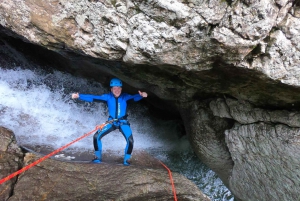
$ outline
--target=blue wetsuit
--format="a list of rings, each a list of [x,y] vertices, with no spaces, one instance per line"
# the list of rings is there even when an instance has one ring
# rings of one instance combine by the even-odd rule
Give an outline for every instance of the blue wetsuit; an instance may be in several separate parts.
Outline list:
[[[84,101],[91,102],[97,101],[106,102],[108,107],[109,115],[108,120],[116,119],[112,124],[108,124],[100,131],[99,129],[94,135],[93,141],[95,152],[96,157],[101,161],[102,155],[102,145],[101,138],[103,137],[115,129],[119,129],[125,138],[127,143],[125,149],[124,165],[128,159],[130,159],[133,147],[134,140],[133,139],[132,133],[129,122],[127,120],[127,101],[130,100],[138,101],[143,98],[140,94],[132,95],[126,93],[122,93],[117,99],[110,91],[110,93],[101,95],[79,94],[79,99]]]

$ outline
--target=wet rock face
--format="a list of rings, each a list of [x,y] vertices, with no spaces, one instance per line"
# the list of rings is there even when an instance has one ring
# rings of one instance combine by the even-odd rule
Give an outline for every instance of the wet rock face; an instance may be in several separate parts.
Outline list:
[[[137,166],[133,165],[129,167],[112,163],[95,164],[66,162],[51,160],[47,160],[27,171],[24,175],[20,176],[19,180],[14,189],[14,194],[10,200],[56,200],[134,200],[150,200],[153,198],[160,200],[173,200],[172,187],[170,184],[170,179],[166,170],[161,168],[155,169],[148,167]],[[176,185],[177,196],[179,200],[199,200],[208,201],[210,199],[203,195],[196,185],[181,175],[174,173],[174,179],[177,180]],[[26,162],[30,163],[39,158],[31,154],[27,154],[25,160]],[[30,186],[27,185],[30,181]]]
[[[237,125],[226,132],[226,141],[234,163],[234,166],[230,180],[230,188],[238,193],[240,200],[248,200],[249,197],[253,200],[299,200],[299,174],[300,150],[299,146],[300,138],[300,128],[292,128],[282,124],[274,125],[266,123],[254,123],[256,124],[244,125]]]
[[[106,85],[112,75],[120,77],[128,87],[147,89],[150,95],[147,100],[158,107],[171,110],[180,113],[185,125],[186,131],[197,154],[206,164],[218,174],[238,199],[251,201],[254,193],[259,198],[273,199],[272,195],[277,195],[279,200],[295,199],[293,186],[279,187],[279,183],[266,179],[260,183],[269,189],[278,189],[278,192],[267,193],[260,189],[257,180],[262,173],[275,180],[279,173],[288,178],[295,177],[291,172],[291,168],[283,169],[276,165],[287,161],[294,165],[299,162],[297,157],[290,154],[298,148],[290,143],[285,144],[283,139],[297,139],[299,126],[298,115],[300,104],[300,77],[298,71],[300,64],[300,6],[298,1],[281,0],[273,1],[234,1],[226,0],[200,1],[190,0],[186,1],[172,0],[135,1],[83,0],[38,1],[32,0],[3,0],[0,4],[0,14],[1,48],[16,49],[26,55],[38,55],[42,60],[71,73],[95,79]],[[23,42],[14,42],[6,36],[11,36],[36,45],[28,50]],[[265,152],[256,159],[257,154],[251,144],[258,143],[262,150],[273,150]],[[279,144],[278,149],[279,157],[272,155],[274,150],[272,143]],[[265,164],[268,155],[277,159]],[[281,181],[289,183],[286,178],[280,177]],[[273,166],[277,169],[263,168],[263,164],[267,167]],[[272,135],[266,135],[265,130],[271,131]],[[252,173],[245,172],[247,167]]]
[[[235,124],[229,129],[225,130],[225,141],[230,153],[233,163],[232,173],[229,178],[229,187],[239,200],[299,200],[299,167],[300,159],[299,155],[300,151],[299,142],[300,144],[299,112],[293,112],[282,110],[270,110],[254,107],[253,105],[246,102],[229,99],[218,99],[210,102],[210,107],[215,116],[235,120]]]
[[[185,127],[195,152],[201,160],[213,170],[217,173],[224,183],[228,186],[228,182],[233,166],[232,160],[226,144],[224,140],[224,131],[232,126],[233,121],[226,119],[224,119],[214,116],[211,110],[207,106],[207,104],[196,101],[188,104],[182,105],[181,110],[182,108],[181,114],[184,120],[188,120],[188,122],[184,122],[187,126]]]
[[[0,178],[3,179],[7,177],[9,175],[21,168],[23,164],[23,155],[24,155],[20,148],[17,146],[15,137],[12,131],[2,127],[0,127]],[[10,179],[0,185],[0,200],[7,200],[13,192],[14,184],[15,183],[17,178],[16,177],[11,179]]]

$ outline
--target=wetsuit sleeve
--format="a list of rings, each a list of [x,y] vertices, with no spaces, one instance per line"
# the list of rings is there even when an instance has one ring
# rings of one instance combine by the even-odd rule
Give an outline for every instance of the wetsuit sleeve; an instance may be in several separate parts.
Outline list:
[[[108,94],[99,95],[83,94],[79,94],[79,100],[88,101],[86,102],[102,101],[107,101],[108,99]]]
[[[143,97],[139,94],[132,95],[128,94],[125,94],[125,97],[126,101],[133,99],[134,101],[138,101],[142,99]]]

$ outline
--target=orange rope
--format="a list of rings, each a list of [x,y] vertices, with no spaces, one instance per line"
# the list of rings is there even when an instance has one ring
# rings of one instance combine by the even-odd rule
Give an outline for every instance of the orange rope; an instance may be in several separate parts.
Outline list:
[[[166,168],[169,174],[170,179],[172,187],[173,194],[174,196],[174,200],[177,201],[177,197],[175,188],[173,180],[172,174],[170,170],[165,164],[160,161],[159,161],[162,165],[162,166]]]
[[[40,163],[46,159],[61,151],[66,148],[78,141],[84,138],[93,133],[97,130],[102,130],[102,129],[108,122],[107,122],[100,125],[96,126],[97,127],[93,130],[76,139],[60,148],[43,157],[28,165],[19,170],[4,178],[0,180],[0,184],[1,184],[7,181],[23,172],[36,165]]]

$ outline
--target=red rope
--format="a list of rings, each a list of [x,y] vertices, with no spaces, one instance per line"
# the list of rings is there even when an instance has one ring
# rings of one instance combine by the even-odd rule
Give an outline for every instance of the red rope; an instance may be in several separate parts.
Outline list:
[[[0,180],[0,184],[1,184],[7,181],[23,172],[40,163],[46,159],[61,151],[66,148],[78,141],[84,138],[93,133],[97,130],[100,129],[100,130],[109,122],[107,122],[102,124],[99,126],[95,126],[97,127],[93,130],[76,139],[60,148],[43,157],[28,165],[19,170],[4,178]]]
[[[172,187],[173,194],[174,196],[174,200],[177,201],[177,197],[175,187],[173,180],[172,173],[168,167],[163,163],[160,161],[159,161],[163,166],[164,167],[166,168],[169,174],[170,179]]]

